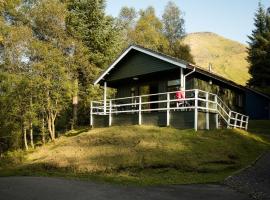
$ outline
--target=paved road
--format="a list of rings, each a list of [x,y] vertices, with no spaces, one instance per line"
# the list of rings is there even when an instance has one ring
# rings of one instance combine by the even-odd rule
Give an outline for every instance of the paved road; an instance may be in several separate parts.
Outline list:
[[[225,180],[225,184],[237,190],[247,194],[255,199],[266,200],[270,200],[270,151],[266,153],[255,163],[255,164],[249,167],[237,174],[228,178]]]
[[[219,185],[186,185],[154,187],[145,187],[125,186],[110,184],[96,183],[84,181],[60,179],[61,178],[33,177],[5,177],[0,179],[0,199],[3,200],[87,200],[154,200],[206,200],[248,200],[247,196],[241,193],[236,192],[228,187]]]

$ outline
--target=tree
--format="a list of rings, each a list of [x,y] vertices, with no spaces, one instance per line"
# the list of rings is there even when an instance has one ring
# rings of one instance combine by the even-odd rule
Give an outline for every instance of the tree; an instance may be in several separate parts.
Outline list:
[[[68,28],[68,32],[76,38],[83,41],[89,50],[89,55],[90,63],[94,64],[97,68],[103,69],[114,59],[121,49],[121,45],[119,45],[120,38],[118,32],[118,28],[116,25],[116,21],[111,17],[105,15],[105,0],[87,0],[83,1],[71,0],[68,3],[68,9],[70,13],[67,19]]]
[[[162,18],[162,21],[164,25],[163,32],[169,43],[169,47],[165,53],[166,53],[174,57],[182,59],[189,62],[194,63],[194,60],[189,46],[183,43],[183,39],[185,35],[184,19],[180,10],[175,3],[169,1],[165,8]]]
[[[137,12],[136,12],[135,8],[131,7],[122,7],[118,16],[117,22],[118,22],[119,29],[119,33],[123,35],[122,37],[123,39],[124,44],[123,46],[125,47],[132,43],[132,41],[130,35],[134,28],[136,24],[136,22],[135,20],[137,16]]]
[[[176,5],[176,4],[170,1],[169,1],[165,8],[164,12],[162,16],[162,20],[164,25],[163,31],[170,44],[171,45],[177,41],[178,40],[184,37],[185,33],[184,22],[184,18],[183,20],[182,14],[180,10]]]
[[[270,92],[269,88],[270,84],[270,27],[270,16],[268,11],[267,13],[260,2],[259,6],[254,19],[254,24],[255,28],[252,33],[249,37],[248,60],[250,64],[250,68],[249,71],[252,76],[248,83],[249,86],[257,88],[267,92]]]
[[[147,48],[149,48],[153,50],[164,52],[166,48],[167,50],[168,48],[168,42],[162,32],[163,28],[162,22],[156,17],[154,8],[153,7],[149,7],[145,10],[141,10],[140,13],[139,11],[140,17],[138,20],[134,29],[130,35],[131,39],[133,43],[138,44]]]

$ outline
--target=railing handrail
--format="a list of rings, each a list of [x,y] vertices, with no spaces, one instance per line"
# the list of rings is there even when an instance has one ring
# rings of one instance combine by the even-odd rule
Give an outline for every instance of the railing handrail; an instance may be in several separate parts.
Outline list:
[[[175,109],[177,110],[188,109],[199,109],[204,110],[208,112],[211,111],[216,113],[221,116],[226,123],[227,123],[228,127],[236,127],[247,128],[248,121],[249,117],[245,115],[231,110],[223,101],[217,94],[212,93],[208,92],[198,89],[192,89],[188,90],[181,91],[185,94],[185,98],[177,99],[176,97],[168,99],[168,95],[175,94],[179,91],[166,92],[151,94],[133,96],[117,98],[112,99],[108,99],[104,102],[105,101],[92,101],[91,106],[91,114],[101,114],[105,115],[115,113],[138,112],[155,111],[159,111]],[[169,106],[169,107],[165,106],[165,103],[172,102],[179,102],[177,101],[186,102],[205,102],[206,106],[199,106],[197,103],[194,107],[190,104],[183,107],[173,107]],[[145,108],[137,109],[136,107],[138,106],[154,104],[158,104],[160,103],[164,103],[164,107],[154,108]],[[166,95],[166,99],[157,100],[153,101],[148,100],[148,101],[141,100],[145,97],[157,96]],[[116,104],[118,103],[112,103],[121,100],[129,100],[131,99],[136,101],[129,103]],[[115,109],[126,106],[132,106],[133,109],[125,110],[115,110]],[[194,92],[194,97],[186,97],[188,92]],[[216,104],[215,108],[209,107],[209,104]],[[200,93],[205,94],[205,99],[200,94]],[[214,97],[215,100],[212,101],[210,97]],[[96,113],[93,109],[99,110]],[[240,125],[236,124],[240,121]],[[93,105],[98,103],[98,106]],[[197,90],[197,96],[195,94]],[[231,123],[232,120],[235,123]]]

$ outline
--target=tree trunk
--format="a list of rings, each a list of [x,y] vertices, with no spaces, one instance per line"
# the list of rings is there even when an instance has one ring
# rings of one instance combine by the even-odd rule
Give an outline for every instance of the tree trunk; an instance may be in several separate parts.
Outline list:
[[[77,127],[77,117],[78,113],[77,115],[78,111],[78,79],[75,79],[73,87],[74,87],[72,103],[73,107],[73,114],[72,118],[71,129],[73,129]]]
[[[23,127],[23,130],[24,142],[25,149],[28,150],[29,148],[28,149],[27,135],[27,131],[25,127]]]
[[[47,119],[47,123],[48,129],[50,136],[51,139],[54,140],[52,132],[51,121],[51,119],[48,115]]]
[[[50,136],[53,142],[55,139],[55,126],[54,122],[55,124],[55,120],[52,113],[50,113],[47,120],[48,128],[49,134],[50,132]]]
[[[33,134],[33,125],[31,121],[30,124],[30,137],[31,147],[34,148]]]
[[[42,143],[45,144],[46,142],[45,129],[45,125],[44,114],[42,117],[42,125],[41,129],[42,133]]]

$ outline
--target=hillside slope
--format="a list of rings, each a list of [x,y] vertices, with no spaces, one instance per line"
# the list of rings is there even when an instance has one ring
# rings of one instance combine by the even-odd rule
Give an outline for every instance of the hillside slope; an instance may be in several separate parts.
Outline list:
[[[0,175],[49,175],[54,173],[58,176],[73,176],[77,177],[81,175],[87,178],[95,177],[104,180],[109,180],[115,182],[145,184],[177,184],[218,182],[222,180],[233,172],[245,166],[256,159],[255,158],[270,146],[264,140],[257,136],[241,130],[224,130],[202,131],[194,132],[194,130],[181,130],[165,127],[141,126],[116,126],[108,128],[98,128],[91,130],[80,130],[69,133],[53,142],[38,148],[34,151],[28,153],[24,159],[15,159],[14,153],[6,158],[0,156]],[[9,168],[12,172],[4,172]],[[19,160],[24,160],[21,164]]]
[[[191,52],[194,57],[195,61],[198,66],[203,67],[208,69],[209,63],[212,63],[212,68],[214,72],[219,74],[222,76],[242,85],[245,85],[250,76],[248,72],[248,63],[246,59],[247,57],[247,50],[245,45],[232,40],[227,39],[214,33],[206,32],[201,32],[195,33],[188,34],[184,40],[186,44],[190,45],[191,49]]]

